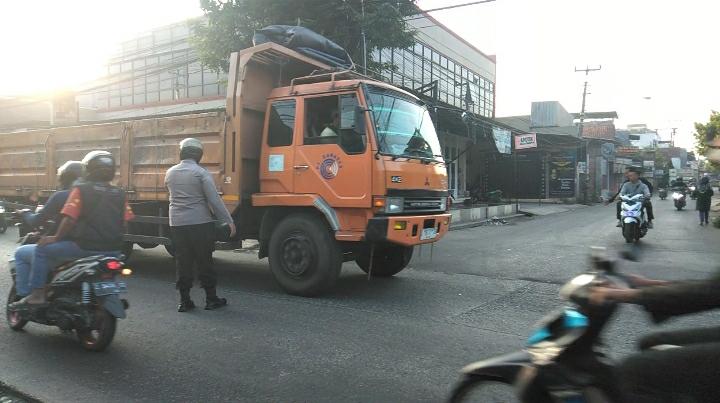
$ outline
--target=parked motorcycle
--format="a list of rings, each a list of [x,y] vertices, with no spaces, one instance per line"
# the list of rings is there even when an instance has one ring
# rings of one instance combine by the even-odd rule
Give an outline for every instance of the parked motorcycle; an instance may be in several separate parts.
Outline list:
[[[658,191],[659,198],[662,200],[665,200],[667,197],[667,189],[663,188],[660,188]]]
[[[127,285],[122,281],[118,281],[118,276],[131,276],[132,270],[126,267],[120,258],[97,255],[83,258],[62,264],[49,273],[46,289],[47,303],[42,305],[17,307],[10,305],[18,300],[15,285],[16,271],[14,259],[9,261],[12,280],[12,285],[8,297],[6,308],[7,321],[10,328],[17,331],[23,329],[29,321],[45,325],[56,326],[65,331],[75,331],[79,340],[84,348],[91,351],[102,351],[112,342],[116,329],[116,320],[125,318],[129,304],[126,299],[121,299],[120,295],[127,292]],[[24,245],[35,243],[40,239],[40,232],[28,232],[19,242]]]
[[[600,349],[602,331],[616,310],[617,302],[607,302],[601,306],[593,305],[589,302],[590,289],[599,283],[607,286],[628,287],[630,283],[615,267],[614,263],[596,254],[592,257],[592,269],[575,277],[563,286],[560,291],[561,297],[569,302],[567,306],[552,313],[540,321],[531,334],[523,350],[473,363],[462,369],[463,376],[453,389],[450,399],[450,403],[469,402],[526,402],[531,403],[588,402],[616,403],[620,401],[621,394],[613,377],[613,363]]]
[[[685,190],[677,190],[673,192],[672,197],[674,201],[674,205],[677,210],[679,211],[686,206],[686,195],[684,191]]]
[[[647,222],[643,208],[644,195],[640,194],[632,196],[620,196],[621,202],[621,211],[622,233],[627,243],[636,242],[647,234],[648,228]]]

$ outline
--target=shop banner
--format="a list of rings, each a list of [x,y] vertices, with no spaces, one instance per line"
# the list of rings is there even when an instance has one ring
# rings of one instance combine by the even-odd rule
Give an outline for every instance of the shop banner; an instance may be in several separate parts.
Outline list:
[[[519,135],[515,135],[515,149],[517,150],[524,149],[537,148],[537,140],[536,133],[531,133],[529,134]]]
[[[511,131],[495,127],[493,127],[493,136],[495,143],[497,149],[499,153],[504,154],[511,154],[512,152]]]
[[[550,156],[549,163],[550,174],[549,189],[549,193],[550,197],[573,197],[575,194],[575,180],[576,174],[575,155],[555,154]]]

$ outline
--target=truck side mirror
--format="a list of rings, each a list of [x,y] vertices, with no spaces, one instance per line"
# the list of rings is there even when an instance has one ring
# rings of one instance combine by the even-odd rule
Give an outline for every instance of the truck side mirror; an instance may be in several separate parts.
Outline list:
[[[355,107],[354,118],[354,124],[355,122],[354,130],[356,134],[362,135],[366,135],[366,124],[365,126],[366,120],[365,121],[366,116],[365,113],[370,110],[358,105]]]

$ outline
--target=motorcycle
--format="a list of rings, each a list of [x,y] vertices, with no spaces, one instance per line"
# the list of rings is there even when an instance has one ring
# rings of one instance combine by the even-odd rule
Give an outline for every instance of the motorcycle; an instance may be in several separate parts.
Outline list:
[[[128,276],[132,274],[132,270],[123,264],[122,257],[111,257],[98,255],[79,259],[62,264],[49,272],[46,290],[48,303],[36,306],[12,306],[19,299],[16,295],[16,269],[14,259],[9,262],[12,284],[8,297],[6,308],[7,325],[13,330],[20,331],[30,322],[59,327],[63,331],[74,331],[85,350],[102,351],[108,347],[116,333],[116,320],[126,318],[126,311],[129,307],[128,301],[119,297],[128,291],[126,283],[118,280],[118,276]],[[24,245],[36,243],[39,239],[41,232],[29,232],[21,238],[20,244]]]
[[[690,195],[690,196],[692,200],[696,200],[696,198],[697,198],[695,194],[696,186],[694,185],[692,185],[688,187],[688,188]]]
[[[627,243],[636,242],[647,234],[648,226],[643,207],[644,195],[640,194],[632,196],[620,196],[621,202],[622,233]]]
[[[2,205],[0,205],[0,234],[4,234],[6,231],[8,227],[8,223],[5,217],[6,211],[5,212],[5,207]]]
[[[660,188],[658,192],[659,197],[661,200],[665,200],[667,197],[667,190],[664,188]]]
[[[672,195],[673,201],[674,199],[674,204],[675,208],[679,211],[686,206],[686,195],[684,191],[682,190],[675,190]]]
[[[539,322],[531,334],[523,350],[470,364],[462,369],[462,377],[452,390],[449,401],[453,403],[468,402],[526,402],[530,403],[589,402],[617,403],[622,399],[614,375],[614,364],[600,349],[602,332],[619,305],[613,301],[600,305],[594,305],[589,302],[590,289],[599,283],[606,286],[627,287],[632,283],[617,270],[613,262],[594,254],[591,269],[575,277],[561,287],[560,294],[569,304],[547,316]],[[655,350],[674,346],[653,346]]]

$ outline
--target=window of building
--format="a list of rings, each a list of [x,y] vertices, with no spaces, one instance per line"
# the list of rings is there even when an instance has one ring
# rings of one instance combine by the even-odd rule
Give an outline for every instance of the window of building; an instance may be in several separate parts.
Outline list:
[[[306,115],[303,142],[306,145],[329,144],[338,144],[348,154],[356,154],[364,152],[366,143],[366,136],[355,133],[355,109],[358,104],[356,94],[345,94],[337,96],[327,96],[305,99],[305,105]]]
[[[294,130],[296,111],[296,100],[282,100],[273,102],[270,110],[268,130],[268,137],[267,142],[270,147],[290,146],[292,143]]]

